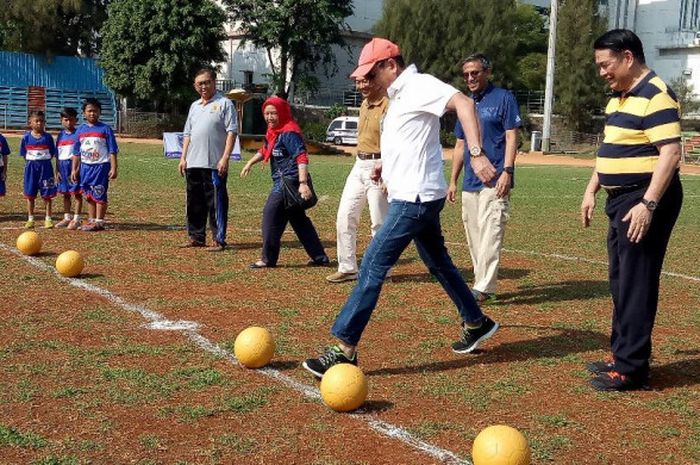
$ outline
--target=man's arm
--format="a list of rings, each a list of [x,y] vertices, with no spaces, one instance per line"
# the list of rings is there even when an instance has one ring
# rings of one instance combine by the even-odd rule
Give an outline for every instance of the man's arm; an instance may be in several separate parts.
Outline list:
[[[596,203],[595,197],[600,187],[597,172],[594,170],[585,190],[581,206],[581,218],[582,224],[585,228],[589,226],[592,218]]]
[[[505,147],[505,153],[504,168],[509,167],[513,168],[515,164],[516,153],[518,140],[518,128],[514,128],[512,129],[506,130],[505,135],[506,146]],[[496,184],[496,194],[498,198],[502,198],[509,194],[512,183],[512,174],[508,173],[504,170],[501,174]]]
[[[220,176],[226,175],[229,165],[230,155],[233,149],[237,134],[234,132],[228,132],[225,144],[224,151],[217,165],[217,169]]]
[[[452,164],[450,180],[447,197],[448,201],[452,203],[456,201],[457,184],[461,173],[464,160],[464,139],[457,138],[453,152],[452,159]]]
[[[659,159],[652,175],[651,181],[643,197],[645,200],[658,202],[662,197],[668,187],[681,159],[681,150],[680,143],[675,142],[673,143],[665,144],[659,147]],[[640,203],[632,207],[622,220],[626,222],[629,221],[629,226],[627,236],[630,241],[636,243],[640,242],[647,232],[651,223],[653,212],[647,209],[644,204]]]
[[[481,139],[479,121],[476,112],[474,102],[459,91],[447,103],[446,108],[450,110],[456,111],[458,117],[466,136],[466,140],[469,144],[481,147]],[[477,177],[486,185],[490,185],[495,177],[496,171],[486,156],[479,156],[477,157],[470,157],[470,163]]]
[[[183,137],[183,147],[178,169],[181,176],[185,176],[185,171],[187,167],[187,161],[186,163],[187,154],[190,143],[190,137],[187,135]]]
[[[117,157],[116,153],[111,153],[110,156],[110,165],[109,178],[112,179],[116,179],[118,174],[118,164]]]

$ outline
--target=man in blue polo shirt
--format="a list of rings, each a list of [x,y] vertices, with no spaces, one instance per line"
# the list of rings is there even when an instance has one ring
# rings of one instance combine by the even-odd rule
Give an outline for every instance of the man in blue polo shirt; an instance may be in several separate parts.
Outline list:
[[[237,116],[233,102],[216,90],[216,74],[213,69],[203,68],[196,73],[193,86],[201,98],[192,103],[184,128],[183,149],[178,169],[181,175],[186,177],[187,192],[186,209],[188,240],[182,247],[203,247],[205,243],[205,233],[207,218],[209,221],[214,243],[212,251],[223,251],[226,247],[226,235],[228,208],[227,177],[230,156],[235,142],[237,129]]]
[[[450,184],[448,191],[448,200],[454,203],[456,199],[457,183],[463,166],[465,171],[462,190],[462,216],[473,266],[475,279],[472,291],[476,300],[482,304],[494,301],[500,255],[509,209],[509,193],[513,185],[514,168],[518,137],[518,129],[521,123],[517,102],[510,91],[496,87],[489,80],[492,70],[491,61],[483,53],[474,53],[465,59],[463,65],[463,76],[475,102],[481,128],[483,151],[466,152],[466,148],[480,145],[469,140],[465,145],[465,134],[458,120],[454,130],[457,140],[454,151]],[[470,159],[485,156],[496,170],[495,181],[485,185],[473,171]]]

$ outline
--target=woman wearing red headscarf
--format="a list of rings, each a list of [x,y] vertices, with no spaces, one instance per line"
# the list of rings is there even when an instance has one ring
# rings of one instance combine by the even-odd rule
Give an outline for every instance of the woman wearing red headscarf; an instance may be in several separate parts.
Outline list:
[[[281,245],[281,238],[288,221],[311,259],[308,264],[314,266],[322,266],[329,265],[330,261],[322,245],[314,225],[302,209],[291,211],[285,210],[282,191],[282,176],[299,178],[299,193],[305,199],[311,197],[311,192],[307,184],[308,176],[308,159],[301,129],[292,117],[290,105],[282,98],[272,96],[263,103],[263,114],[268,127],[263,147],[247,162],[241,172],[241,177],[247,176],[253,165],[261,161],[270,162],[273,186],[264,207],[262,226],[263,243],[261,259],[250,265],[251,268],[275,267],[277,263]]]

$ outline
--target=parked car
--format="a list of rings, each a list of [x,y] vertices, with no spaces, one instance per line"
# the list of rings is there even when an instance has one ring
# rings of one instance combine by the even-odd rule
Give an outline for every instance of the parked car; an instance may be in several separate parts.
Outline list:
[[[350,145],[356,145],[357,143],[359,118],[355,116],[342,116],[334,119],[328,126],[326,134],[326,142],[332,142],[337,145],[341,145],[345,144]]]

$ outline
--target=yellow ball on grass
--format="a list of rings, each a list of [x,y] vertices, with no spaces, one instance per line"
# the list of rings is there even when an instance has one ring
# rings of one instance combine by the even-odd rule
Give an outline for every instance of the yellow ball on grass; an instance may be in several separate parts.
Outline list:
[[[242,365],[248,368],[259,368],[268,364],[271,360],[275,351],[275,343],[271,334],[267,329],[260,327],[249,327],[242,331],[236,338],[234,345],[234,353],[236,357]]]
[[[38,254],[41,249],[43,243],[41,238],[36,232],[32,231],[26,231],[19,236],[16,241],[16,247],[22,254],[30,256]]]
[[[366,378],[361,369],[354,365],[345,363],[333,366],[324,373],[320,385],[320,390],[323,401],[327,406],[336,411],[343,412],[351,411],[360,407],[366,400],[368,393],[368,384]]]
[[[84,260],[79,252],[72,250],[68,250],[59,255],[56,261],[56,269],[63,277],[76,277],[81,273],[84,267]]]
[[[505,425],[495,425],[486,428],[479,433],[474,441],[472,449],[472,458],[475,465],[530,465],[531,461],[531,452],[526,437],[516,429]]]

